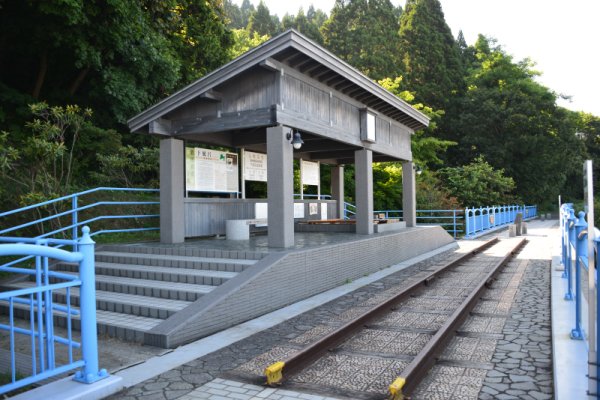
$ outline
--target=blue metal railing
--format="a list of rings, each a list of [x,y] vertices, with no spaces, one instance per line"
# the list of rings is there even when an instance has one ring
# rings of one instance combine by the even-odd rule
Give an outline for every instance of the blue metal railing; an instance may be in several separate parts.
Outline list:
[[[436,225],[441,226],[448,232],[452,234],[455,239],[463,232],[463,210],[452,209],[450,210],[416,210],[416,221],[418,225]],[[375,210],[374,215],[376,219],[403,219],[403,210]]]
[[[355,217],[356,213],[356,207],[354,204],[347,202],[344,201],[344,210],[343,219],[347,220],[352,219]]]
[[[600,292],[598,288],[598,274],[597,269],[600,262],[600,230],[594,228],[592,245],[588,248],[589,225],[586,221],[586,213],[582,210],[576,215],[572,203],[565,203],[560,206],[561,251],[561,263],[564,268],[563,276],[567,281],[564,299],[568,301],[575,301],[575,308],[573,328],[570,333],[570,337],[575,340],[585,340],[589,352],[593,348],[598,349],[600,345],[600,297]],[[600,390],[600,381],[594,378],[590,378],[588,393],[595,390],[597,398]],[[586,302],[588,307],[587,324],[590,331],[587,336],[583,324],[582,306]],[[600,375],[600,364],[595,360],[589,357],[588,362],[595,371],[595,377]],[[588,280],[593,281],[592,285],[583,283]],[[590,265],[594,266],[591,272]],[[586,272],[588,278],[584,279]]]
[[[572,339],[581,340],[585,340],[585,335],[582,323],[582,303],[588,300],[584,293],[587,288],[582,285],[583,278],[582,269],[589,272],[589,258],[587,242],[588,233],[587,230],[588,225],[585,219],[586,215],[584,211],[580,211],[576,217],[572,203],[567,203],[562,205],[560,210],[561,240],[561,262],[564,267],[564,271],[562,276],[567,282],[564,299],[568,301],[575,300],[575,319],[574,326],[570,334]],[[594,244],[593,251],[597,266],[599,261],[600,231],[597,229],[594,230]],[[597,274],[595,277],[597,283]]]
[[[114,192],[127,193],[158,193],[159,189],[120,188],[100,187],[9,211],[0,213],[0,226],[3,225],[2,220],[8,217],[15,219],[19,217],[24,218],[27,212],[36,213],[42,217],[26,221],[12,227],[0,230],[0,242],[15,242],[15,236],[31,236],[31,229],[42,233],[35,235],[35,239],[47,238],[66,239],[71,240],[72,250],[77,252],[78,229],[82,226],[89,226],[101,221],[112,220],[122,220],[158,219],[159,214],[121,214],[113,212],[117,206],[149,206],[158,205],[160,201],[98,201],[84,205],[79,205],[81,198],[94,193],[110,193]],[[144,227],[105,229],[98,229],[89,236],[94,236],[109,233],[159,230],[159,226]],[[96,216],[80,221],[82,212],[101,208],[109,206],[113,214]],[[66,208],[65,210],[52,213],[48,212],[49,216],[41,216],[47,207],[51,207],[55,209]],[[26,256],[3,265],[14,265],[29,260],[32,256]],[[58,243],[56,247],[63,247],[66,243]],[[65,223],[65,218],[70,221]]]
[[[464,213],[465,223],[465,238],[471,238],[483,232],[491,230],[514,222],[517,214],[521,213],[524,220],[534,219],[537,215],[537,206],[504,205],[502,206],[497,206],[473,208],[466,208]]]
[[[16,256],[27,255],[35,258],[35,269],[18,268],[11,266],[1,266],[0,271],[35,276],[35,287],[0,292],[0,305],[8,309],[9,324],[0,324],[0,330],[8,332],[10,344],[10,383],[0,386],[0,395],[79,368],[73,379],[85,383],[92,383],[108,376],[107,370],[99,370],[96,325],[95,279],[94,264],[94,244],[87,226],[83,228],[83,234],[76,244],[69,240],[19,238],[20,243],[0,244],[0,256]],[[30,358],[31,368],[27,371],[17,371],[16,335],[29,336],[31,353]],[[76,276],[49,271],[49,259],[79,264],[79,275]],[[67,330],[66,337],[57,336],[54,331],[54,318],[59,314],[65,318]],[[53,293],[56,289],[66,291],[67,306],[54,305],[53,300]],[[72,336],[73,317],[79,317],[81,328],[81,342],[76,342]],[[80,292],[80,303],[79,310],[72,308],[70,300],[71,289],[78,287]],[[15,326],[15,312],[20,310],[25,314],[28,328]],[[78,252],[70,252],[52,247],[49,245],[70,245],[78,248]],[[61,351],[66,353],[67,362],[62,364],[56,359]],[[81,359],[74,359],[74,349],[81,349]]]
[[[537,206],[521,206],[513,205],[511,206],[499,206],[472,208],[466,208],[465,211],[456,209],[446,210],[416,210],[416,219],[418,225],[438,225],[442,227],[456,238],[462,234],[467,238],[473,237],[480,233],[514,222],[517,213],[521,212],[525,221],[537,217]],[[375,210],[374,215],[375,219],[403,219],[403,210]],[[355,217],[356,211],[355,205],[344,201],[344,219],[351,219]]]

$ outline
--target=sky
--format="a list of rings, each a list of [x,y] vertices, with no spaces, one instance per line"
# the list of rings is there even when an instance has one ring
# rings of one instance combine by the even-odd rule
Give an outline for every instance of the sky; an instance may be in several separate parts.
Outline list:
[[[508,54],[512,55],[516,62],[527,57],[536,63],[535,69],[543,73],[537,80],[557,93],[571,96],[571,101],[559,100],[560,105],[576,111],[584,111],[600,117],[600,23],[597,18],[600,14],[600,0],[440,0],[446,21],[455,37],[461,29],[469,46],[474,43],[479,33],[495,38]],[[335,0],[264,0],[270,11],[281,18],[286,12],[294,15],[301,6],[306,11],[311,3],[329,14]],[[404,6],[405,0],[391,0],[394,4]],[[258,5],[259,0],[250,0],[253,4]],[[234,0],[239,6],[243,0]]]

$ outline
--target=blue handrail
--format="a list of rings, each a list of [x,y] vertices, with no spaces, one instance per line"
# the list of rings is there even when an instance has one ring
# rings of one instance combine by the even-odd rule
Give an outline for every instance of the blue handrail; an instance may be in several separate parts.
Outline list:
[[[576,216],[572,203],[564,203],[560,209],[561,247],[561,263],[564,267],[564,271],[562,277],[567,279],[567,284],[564,299],[568,301],[575,300],[575,320],[574,327],[571,331],[571,339],[584,340],[585,336],[584,330],[582,326],[582,303],[586,298],[583,292],[585,289],[582,285],[582,268],[589,271],[589,257],[587,243],[587,223],[585,219],[586,215],[584,211],[580,211]],[[594,259],[598,258],[598,252],[600,241],[600,230],[594,229]]]
[[[465,210],[455,209],[446,210],[436,209],[428,210],[416,209],[416,215],[417,225],[423,225],[425,224],[442,226],[456,238],[464,232],[465,238],[471,238],[481,233],[513,222],[518,212],[522,212],[524,220],[534,219],[537,215],[537,206],[521,206],[513,205],[511,206],[499,206],[472,208],[466,208]],[[403,219],[403,210],[374,210],[374,219]],[[349,219],[354,218],[356,211],[355,205],[344,201],[344,219]]]
[[[62,247],[67,243],[59,242],[59,238],[52,237],[59,235],[71,241],[68,243],[73,246],[72,250],[77,252],[78,229],[83,226],[89,226],[97,222],[109,220],[136,221],[144,219],[158,219],[159,214],[135,214],[129,215],[116,212],[116,206],[152,206],[159,205],[159,201],[139,201],[135,200],[121,201],[98,201],[85,205],[79,205],[82,196],[103,192],[142,193],[158,193],[159,189],[98,187],[47,201],[0,213],[0,218],[13,217],[25,218],[25,212],[36,212],[41,215],[45,206],[64,206],[68,202],[69,209],[31,220],[0,230],[0,242],[16,242],[6,237],[22,236],[31,236],[26,230],[37,227],[42,231],[35,239],[46,238],[52,238],[55,247]],[[106,229],[97,229],[91,236],[108,233],[127,232],[150,231],[160,230],[157,222],[155,226],[133,227]],[[108,215],[103,215],[81,220],[81,212],[96,209],[102,207],[109,207]],[[9,262],[3,266],[11,266],[32,259],[32,255]],[[57,227],[44,233],[44,223],[56,222]],[[71,217],[70,223],[66,223],[60,218]]]
[[[15,273],[27,273],[35,276],[35,287],[0,292],[0,304],[8,308],[9,324],[0,324],[0,329],[9,332],[10,348],[10,383],[0,386],[0,395],[79,368],[73,379],[85,383],[92,383],[109,376],[106,370],[99,369],[96,324],[95,280],[94,263],[94,242],[89,235],[89,227],[83,227],[83,235],[77,244],[78,252],[70,252],[49,246],[53,239],[17,238],[21,243],[0,244],[0,256],[14,256],[27,255],[35,258],[35,269],[29,270],[7,267],[3,269]],[[26,371],[17,371],[16,360],[15,339],[16,335],[25,335],[30,337],[31,356],[31,369],[24,378],[18,378],[18,374],[24,374]],[[79,276],[59,274],[49,270],[49,259],[79,264]],[[29,329],[15,326],[15,305],[26,305],[26,313],[29,317]],[[67,337],[60,337],[54,333],[54,318],[57,310],[67,319]],[[66,289],[67,306],[53,305],[53,290]],[[74,341],[72,337],[72,318],[78,315],[81,326],[81,343]],[[80,295],[80,307],[77,311],[71,307],[70,293],[72,287],[79,287]],[[69,361],[62,365],[58,362],[57,351],[65,351]],[[74,360],[73,349],[81,348],[83,358]],[[60,244],[73,244],[61,239]],[[57,343],[66,347],[57,348]],[[50,283],[51,277],[54,283]]]
[[[529,220],[537,217],[537,206],[513,205],[500,205],[498,206],[492,206],[468,208],[465,209],[465,238],[472,238],[480,234],[514,222],[518,213],[521,213],[523,220]]]

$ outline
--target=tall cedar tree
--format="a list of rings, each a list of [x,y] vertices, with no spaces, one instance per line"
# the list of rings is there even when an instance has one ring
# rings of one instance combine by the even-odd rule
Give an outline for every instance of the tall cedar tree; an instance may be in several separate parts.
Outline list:
[[[399,32],[402,64],[404,69],[403,74],[408,89],[415,93],[416,100],[434,108],[446,110],[448,103],[462,92],[464,74],[460,57],[460,51],[444,18],[439,0],[407,0],[404,12],[400,18],[400,28]]]
[[[321,29],[326,47],[338,56],[370,77],[377,80],[400,75],[398,53],[398,11],[389,0],[336,0],[330,16]]]
[[[261,0],[255,11],[251,13],[247,28],[252,33],[256,33],[261,36],[266,35],[273,37],[280,32],[280,23],[277,16],[272,16],[268,8],[262,0]]]
[[[310,38],[318,43],[323,44],[323,38],[319,30],[319,27],[313,21],[315,20],[309,20],[301,7],[296,15],[291,15],[287,14],[283,17],[282,22],[282,26],[283,30],[294,29]]]

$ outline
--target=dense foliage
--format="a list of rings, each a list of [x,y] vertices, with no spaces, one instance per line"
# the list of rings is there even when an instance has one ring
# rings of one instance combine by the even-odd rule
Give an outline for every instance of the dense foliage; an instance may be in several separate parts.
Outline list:
[[[129,134],[124,124],[128,118],[187,84],[285,30],[293,28],[322,45],[431,118],[430,127],[413,135],[413,158],[426,171],[417,179],[419,208],[450,208],[515,201],[552,205],[560,192],[568,199],[581,198],[581,160],[591,157],[595,162],[596,173],[600,173],[600,118],[556,106],[558,95],[535,80],[538,74],[530,60],[516,61],[491,38],[480,36],[475,44],[467,44],[461,32],[454,40],[438,0],[407,0],[404,8],[394,6],[389,0],[337,0],[329,14],[312,6],[280,19],[271,13],[264,2],[222,0],[116,0],[110,1],[88,0],[0,1],[0,205],[6,209],[98,185],[135,186],[157,185],[157,144],[146,136]],[[401,164],[379,163],[374,165],[375,209],[401,209]],[[352,202],[354,183],[352,166],[346,166],[346,198]],[[323,168],[324,193],[329,169]]]

